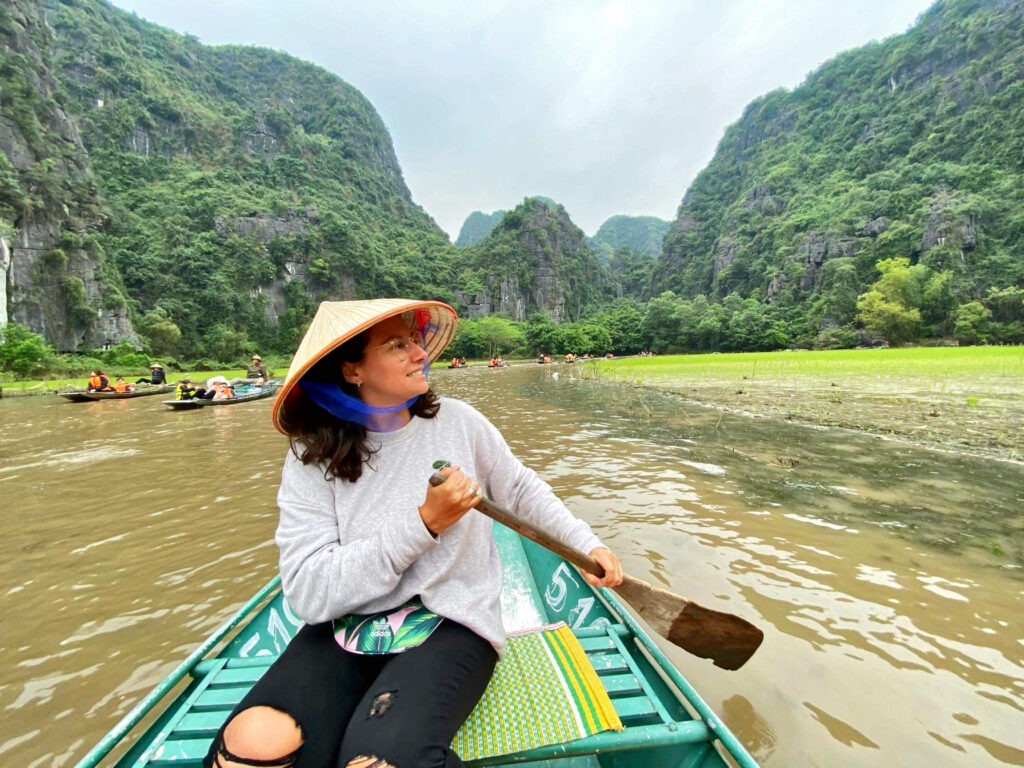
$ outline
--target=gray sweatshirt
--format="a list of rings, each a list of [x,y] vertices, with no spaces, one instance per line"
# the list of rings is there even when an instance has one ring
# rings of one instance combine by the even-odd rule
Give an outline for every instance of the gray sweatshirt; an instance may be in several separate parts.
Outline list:
[[[482,493],[576,549],[587,553],[602,544],[586,523],[574,517],[544,482],[513,455],[499,432],[478,411],[461,401],[441,397],[441,408],[435,419],[414,418],[398,432],[371,434],[371,442],[380,446],[356,483],[325,478],[322,465],[303,465],[290,450],[285,460],[278,498],[281,519],[276,533],[284,594],[295,613],[308,623],[320,623],[350,613],[370,613],[396,607],[419,594],[427,609],[470,628],[502,652],[505,640],[500,608],[501,562],[492,537],[492,520],[473,510],[436,538],[429,533],[419,515],[435,460],[445,459],[481,484]]]

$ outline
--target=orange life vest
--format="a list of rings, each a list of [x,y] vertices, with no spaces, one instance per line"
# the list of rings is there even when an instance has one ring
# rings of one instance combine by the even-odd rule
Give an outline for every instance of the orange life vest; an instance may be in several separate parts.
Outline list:
[[[227,399],[231,399],[235,397],[234,389],[229,385],[222,385],[217,391],[213,398],[214,400]]]
[[[97,375],[92,375],[94,376],[90,376],[88,384],[89,389],[98,390],[103,387],[103,382],[101,377]]]
[[[128,387],[127,383],[123,381],[118,381],[113,386],[114,390],[118,392],[124,392],[128,391]]]

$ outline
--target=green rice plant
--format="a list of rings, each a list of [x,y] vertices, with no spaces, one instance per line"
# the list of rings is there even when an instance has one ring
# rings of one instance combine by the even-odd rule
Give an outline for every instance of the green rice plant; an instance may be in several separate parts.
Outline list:
[[[978,380],[997,383],[1014,390],[1020,390],[1024,381],[1024,350],[1020,347],[977,346],[973,347],[928,347],[873,349],[858,349],[679,355],[621,358],[601,362],[602,374],[611,379],[642,379],[652,384],[666,380],[697,383],[754,380],[766,383],[799,380],[808,384],[854,387],[865,384],[884,387],[887,382],[912,381],[916,387],[925,387],[942,392],[964,388]]]

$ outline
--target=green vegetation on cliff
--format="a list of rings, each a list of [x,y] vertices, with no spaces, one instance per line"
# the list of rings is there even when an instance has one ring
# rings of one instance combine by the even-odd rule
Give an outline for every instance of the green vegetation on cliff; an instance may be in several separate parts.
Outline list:
[[[621,248],[626,248],[635,253],[644,255],[653,260],[661,256],[663,240],[671,222],[651,216],[637,216],[615,215],[606,220],[591,239],[591,245],[600,258],[607,256]]]
[[[652,217],[614,216],[589,241],[556,201],[532,196],[512,211],[470,215],[455,246],[409,196],[386,128],[369,101],[339,77],[281,53],[247,47],[209,47],[94,0],[10,0],[0,10],[0,235],[12,248],[8,276],[10,317],[60,351],[138,339],[151,354],[232,361],[251,351],[290,352],[320,300],[408,294],[451,301],[468,321],[458,343],[474,355],[498,348],[521,353],[758,350],[914,342],[936,335],[971,343],[1024,341],[1024,7],[1019,0],[939,0],[908,33],[843,54],[811,74],[797,90],[772,92],[753,102],[724,136],[713,160],[688,189],[673,224]]]
[[[961,307],[977,301],[993,312],[992,292],[1024,287],[1024,21],[1024,5],[1004,0],[941,0],[908,33],[844,53],[812,73],[796,91],[777,90],[755,101],[725,134],[711,163],[688,189],[653,275],[653,292],[670,289],[689,299],[703,294],[716,301],[733,294],[800,308],[814,328],[871,327],[872,302],[857,301],[885,276],[878,264],[904,258],[924,290],[903,294],[894,309],[907,314],[920,313],[920,322],[892,341],[953,334]]]
[[[506,210],[499,210],[487,215],[480,211],[474,211],[466,218],[454,243],[456,247],[461,248],[477,244],[486,239],[501,221],[505,214]]]
[[[144,334],[161,320],[180,329],[179,352],[186,355],[207,354],[229,359],[248,341],[270,350],[292,348],[319,298],[403,294],[450,297],[450,247],[445,236],[411,200],[384,124],[365,97],[333,74],[280,53],[248,47],[206,47],[191,38],[159,28],[95,0],[64,0],[50,21],[60,42],[59,67],[109,210],[109,222],[98,237],[121,273],[138,327]]]
[[[539,310],[557,321],[577,320],[587,312],[596,310],[601,302],[611,296],[606,274],[595,258],[582,231],[574,225],[563,207],[544,198],[530,197],[504,216],[499,224],[482,243],[460,250],[461,270],[457,278],[466,305],[484,304],[483,314],[502,311],[518,321]]]

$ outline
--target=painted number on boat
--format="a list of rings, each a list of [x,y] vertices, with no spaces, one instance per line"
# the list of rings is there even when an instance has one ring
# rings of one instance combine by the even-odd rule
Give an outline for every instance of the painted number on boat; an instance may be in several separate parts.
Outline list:
[[[583,586],[568,565],[564,562],[559,564],[552,574],[551,579],[545,590],[544,598],[548,606],[554,611],[565,616],[566,623],[572,628],[581,628],[586,626],[601,627],[609,625],[610,621],[604,617],[598,617],[588,625],[586,621],[594,606],[595,599],[588,588]],[[575,605],[569,610],[566,609],[575,598]]]

